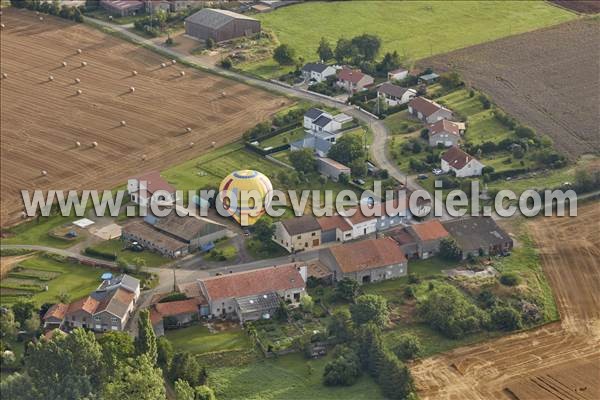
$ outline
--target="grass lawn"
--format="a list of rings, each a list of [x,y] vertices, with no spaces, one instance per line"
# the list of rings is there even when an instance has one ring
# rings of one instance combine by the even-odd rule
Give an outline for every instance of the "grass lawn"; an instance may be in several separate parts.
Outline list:
[[[382,399],[383,397],[377,384],[372,378],[365,374],[353,385],[348,387],[329,387],[323,385],[322,378],[325,365],[331,360],[331,355],[315,360],[307,360],[300,354],[292,354],[275,358],[262,360],[241,366],[218,368],[213,367],[210,372],[208,385],[215,390],[217,397],[222,400],[234,399],[271,400],[277,399],[288,400],[314,399],[369,400]]]
[[[41,217],[38,223],[35,219],[31,221],[23,223],[9,229],[9,231],[13,236],[1,239],[1,244],[5,245],[12,244],[22,244],[39,245],[60,248],[66,248],[72,246],[78,242],[82,237],[72,240],[62,239],[49,234],[54,229],[80,218],[77,217],[65,217],[58,215],[49,217]]]
[[[404,134],[417,131],[423,127],[422,123],[416,120],[409,117],[408,111],[404,110],[397,113],[395,113],[384,119],[384,123],[393,135],[400,134]]]
[[[208,254],[206,257],[209,259],[218,261],[229,261],[234,259],[237,255],[237,248],[232,244],[230,240],[220,240],[215,246]],[[222,255],[226,260],[220,260],[218,257]]]
[[[164,257],[157,253],[146,250],[141,252],[135,252],[124,248],[124,243],[119,239],[112,239],[91,247],[94,249],[100,251],[117,255],[117,259],[124,261],[129,265],[135,264],[134,259],[138,257],[146,261],[146,267],[158,267],[171,261],[171,259]]]
[[[328,39],[333,47],[340,37],[349,38],[364,33],[376,34],[381,37],[383,43],[381,53],[394,50],[411,60],[415,60],[507,36],[530,31],[576,18],[575,14],[539,1],[458,1],[454,2],[426,1],[354,1],[350,2],[313,2],[282,8],[274,12],[256,15],[264,27],[274,32],[281,43],[290,45],[296,52],[296,57],[302,57],[308,61],[317,60],[316,50],[322,37]],[[241,66],[250,72],[269,77],[280,75],[283,71],[272,59],[263,62]]]
[[[281,146],[285,144],[290,144],[301,139],[305,136],[305,128],[301,126],[294,129],[280,134],[259,142],[261,147],[264,149],[270,147],[276,147]]]
[[[282,247],[273,242],[268,244],[267,246],[263,246],[263,242],[253,238],[249,238],[246,242],[246,246],[251,256],[255,259],[259,259],[274,258],[284,256],[289,253]]]
[[[218,351],[233,350],[249,349],[253,346],[248,335],[239,328],[237,328],[217,333],[211,333],[205,325],[198,324],[185,328],[166,331],[166,336],[172,343],[175,351],[188,351],[195,354],[200,354]]]
[[[33,270],[60,273],[52,279],[46,282],[31,280],[32,283],[36,282],[39,284],[48,286],[48,291],[41,291],[34,294],[31,298],[38,307],[47,302],[53,303],[57,301],[57,297],[62,293],[68,293],[73,301],[74,300],[84,296],[95,290],[100,283],[100,277],[103,272],[107,272],[100,269],[78,264],[65,262],[64,263],[42,256],[35,256],[19,263],[19,266]],[[2,294],[2,304],[8,304],[16,301],[17,297]]]

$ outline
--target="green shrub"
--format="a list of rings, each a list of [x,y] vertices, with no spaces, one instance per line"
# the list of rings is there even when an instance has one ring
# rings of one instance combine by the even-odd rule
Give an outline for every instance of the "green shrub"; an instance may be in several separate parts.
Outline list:
[[[506,286],[517,286],[520,282],[520,278],[517,274],[509,272],[510,273],[505,273],[501,275],[500,280],[501,283]]]

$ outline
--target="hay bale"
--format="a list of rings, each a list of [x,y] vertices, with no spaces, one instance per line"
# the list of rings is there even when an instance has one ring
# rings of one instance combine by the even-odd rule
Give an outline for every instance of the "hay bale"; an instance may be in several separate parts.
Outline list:
[[[84,92],[80,89],[78,89],[76,92],[77,95],[80,95]]]
[[[87,66],[87,62],[83,61],[82,63],[81,61],[81,66],[83,67]]]
[[[94,141],[93,143],[92,141],[92,147],[94,147],[94,148],[98,147],[98,142]]]
[[[8,74],[6,73],[2,73],[2,77],[3,79],[7,79],[8,78]]]
[[[48,174],[46,170],[42,170],[41,173],[42,176],[47,176],[47,174]]]
[[[40,21],[43,21],[44,19],[41,15],[39,18]]]
[[[185,129],[187,133],[188,133],[192,132],[192,128],[190,127],[186,127]]]
[[[81,82],[80,78],[75,78],[74,80],[76,84],[79,84]]]
[[[120,120],[120,125],[122,126],[126,126],[126,121],[122,120],[121,122]]]
[[[129,88],[130,93],[134,93],[135,91],[135,87],[132,86],[130,87]]]
[[[166,63],[161,63],[161,68],[165,68],[167,66]]]
[[[76,50],[77,54],[81,54],[82,52],[82,50],[80,49],[78,49]]]
[[[145,161],[147,159],[147,155],[145,154],[143,154],[141,158],[142,158],[142,161]]]
[[[191,148],[194,146],[194,142],[190,142],[189,145],[190,149]]]
[[[54,79],[54,78],[51,74],[48,78],[49,81],[53,81]]]
[[[171,64],[174,65],[178,62],[174,59],[172,61],[171,59]]]
[[[81,142],[79,141],[75,141],[75,146],[77,147],[81,147]]]
[[[63,67],[66,67],[67,66],[67,62],[65,61],[63,61],[62,64]]]
[[[226,97],[226,92],[224,91],[222,91],[221,94],[222,97]]]
[[[181,77],[185,76],[185,71],[180,71],[180,76],[183,76]]]
[[[216,142],[214,141],[211,142],[211,147],[215,148],[214,147],[216,146]]]
[[[3,29],[5,28],[5,24],[1,23],[3,24],[0,24],[0,28]]]
[[[133,70],[132,73],[133,76],[137,76],[138,72],[135,70]]]

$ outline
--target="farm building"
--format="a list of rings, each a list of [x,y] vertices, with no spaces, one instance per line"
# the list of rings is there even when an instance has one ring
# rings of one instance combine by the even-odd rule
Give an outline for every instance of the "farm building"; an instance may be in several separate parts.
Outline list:
[[[305,148],[309,148],[314,150],[315,154],[321,157],[326,157],[328,153],[332,146],[332,142],[326,140],[311,134],[307,134],[304,138],[294,142],[290,144],[290,151],[297,151]]]
[[[377,88],[377,95],[385,100],[386,104],[390,106],[395,106],[405,104],[409,102],[413,98],[417,95],[417,92],[413,89],[406,88],[389,83],[385,83]]]
[[[144,207],[149,207],[151,203],[173,203],[176,198],[175,188],[166,181],[156,170],[136,177],[129,178],[128,180],[127,187],[128,193],[132,201]]]
[[[69,304],[58,303],[51,306],[47,311],[43,317],[43,325],[45,329],[51,329],[60,328],[64,320],[65,315],[69,307]]]
[[[443,119],[451,119],[453,116],[452,111],[431,100],[421,97],[414,97],[408,104],[408,112],[413,116],[425,123],[431,124]]]
[[[456,146],[453,146],[441,155],[441,170],[445,172],[453,171],[457,177],[462,177],[477,176],[481,175],[484,165],[475,158],[465,152]]]
[[[302,67],[301,71],[303,76],[305,80],[313,83],[318,83],[323,82],[330,76],[334,76],[336,73],[336,69],[326,64],[322,63],[307,63]]]
[[[491,255],[501,254],[510,250],[513,246],[513,240],[503,229],[499,227],[491,217],[472,217],[468,218],[457,219],[443,222],[443,226],[455,240],[462,252],[463,260],[470,256]]]
[[[330,178],[334,181],[337,181],[340,175],[344,174],[349,177],[351,174],[351,169],[348,167],[336,161],[326,157],[317,158],[318,170],[320,174],[326,176]]]
[[[155,12],[161,10],[171,12],[176,12],[190,8],[201,7],[205,1],[195,0],[145,0],[145,6],[146,12]]]
[[[163,233],[155,229],[143,221],[139,220],[128,224],[122,228],[122,232],[121,239],[132,242],[137,242],[145,248],[155,251],[164,256],[174,258],[181,257],[189,253],[189,246],[188,244]]]
[[[279,296],[274,292],[267,292],[269,293],[258,294],[241,297],[235,299],[235,311],[237,318],[242,324],[247,321],[253,321],[261,319],[268,319],[275,313],[279,306],[280,302]]]
[[[100,6],[109,13],[116,16],[123,17],[133,15],[140,11],[144,9],[144,2],[136,0],[100,0]]]
[[[200,306],[199,299],[195,298],[194,299],[190,299],[166,302],[153,304],[150,309],[150,317],[152,325],[156,335],[160,336],[164,335],[164,330],[188,326],[190,324],[198,320],[200,313]]]
[[[331,216],[324,216],[317,219],[322,231],[321,238],[322,236],[322,243],[327,243],[336,241],[343,242],[352,239],[352,227],[345,218],[340,215],[335,215]]]
[[[426,74],[419,76],[418,81],[420,83],[430,84],[434,83],[439,79],[439,75],[435,73],[429,73],[431,74]]]
[[[361,283],[366,283],[399,277],[407,274],[407,260],[404,253],[396,242],[390,238],[379,238],[347,243],[321,250],[319,256],[320,261],[328,267],[333,273],[334,280],[338,281],[345,278],[349,278]]]
[[[206,250],[213,247],[213,243],[218,240],[227,237],[229,230],[224,226],[213,222],[205,218],[190,216],[181,217],[174,213],[170,213],[168,216],[158,218],[153,216],[148,216],[144,219],[153,226],[157,230],[182,242],[186,243],[189,247],[189,252],[193,252],[200,249]]]
[[[444,145],[445,147],[456,146],[464,132],[464,123],[458,123],[444,119],[436,122],[428,126],[428,140],[430,146],[434,147],[440,144]]]
[[[321,228],[315,217],[311,215],[303,215],[305,216],[289,218],[275,223],[275,233],[273,239],[276,243],[285,248],[288,252],[293,253],[299,251],[312,249],[321,245]]]
[[[416,255],[418,258],[425,259],[429,258],[439,252],[440,244],[441,240],[449,236],[449,234],[440,222],[436,218],[422,223],[410,225],[406,228],[407,232],[416,240]]]
[[[398,69],[391,71],[388,72],[387,76],[388,80],[392,81],[393,80],[401,80],[405,79],[408,75],[408,70],[402,68],[398,68]]]
[[[272,299],[272,292],[280,298],[293,304],[298,304],[301,297],[305,292],[307,275],[307,267],[299,264],[287,264],[284,265],[240,272],[201,279],[198,282],[202,295],[207,299],[208,307],[205,314],[214,318],[237,318],[241,315],[244,321],[266,317],[271,311],[272,301],[258,303],[251,307],[250,301],[255,296],[262,296],[267,295],[267,300]]]
[[[366,89],[366,88],[374,83],[374,78],[368,74],[364,74],[361,70],[357,69],[352,69],[345,67],[338,71],[338,78],[337,85],[345,90],[349,93],[354,93],[359,92]]]
[[[216,42],[220,42],[246,36],[251,36],[260,32],[261,28],[260,21],[250,17],[226,10],[205,8],[190,16],[185,19],[185,26],[186,34],[195,38],[202,40],[212,39]]]

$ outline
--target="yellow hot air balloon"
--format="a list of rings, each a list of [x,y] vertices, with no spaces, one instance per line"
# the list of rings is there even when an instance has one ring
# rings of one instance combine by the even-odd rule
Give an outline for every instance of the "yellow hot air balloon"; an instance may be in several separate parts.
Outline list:
[[[248,226],[252,225],[265,213],[265,209],[270,203],[272,199],[273,189],[271,182],[265,175],[257,171],[251,170],[240,170],[232,173],[225,178],[221,183],[217,200],[225,211],[238,222],[241,226]]]

